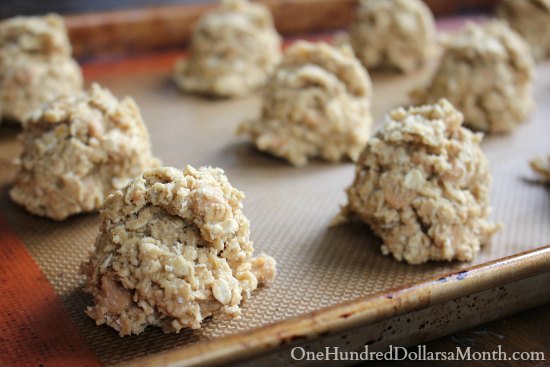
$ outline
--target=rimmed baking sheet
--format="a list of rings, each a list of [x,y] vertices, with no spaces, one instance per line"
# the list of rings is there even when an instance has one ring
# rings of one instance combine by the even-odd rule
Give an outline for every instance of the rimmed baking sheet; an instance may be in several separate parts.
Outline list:
[[[272,287],[260,289],[244,306],[242,319],[227,321],[207,321],[201,330],[166,335],[156,328],[149,328],[142,335],[121,338],[109,327],[97,327],[83,312],[91,299],[81,291],[82,279],[77,273],[79,264],[94,241],[99,223],[97,214],[80,215],[60,223],[32,216],[11,202],[7,194],[9,182],[14,172],[11,160],[18,154],[19,146],[15,140],[16,128],[0,126],[0,212],[24,243],[54,289],[71,318],[101,361],[110,365],[168,350],[239,333],[249,333],[256,328],[376,293],[413,284],[432,277],[540,247],[550,242],[550,189],[534,182],[535,176],[528,167],[528,159],[550,153],[550,123],[550,63],[538,66],[535,96],[537,107],[529,120],[510,135],[486,138],[481,146],[489,158],[493,180],[492,193],[493,219],[505,225],[474,262],[469,264],[449,263],[409,266],[384,256],[379,252],[379,240],[373,237],[367,226],[356,223],[328,229],[329,223],[345,200],[344,190],[351,182],[354,170],[353,163],[329,164],[317,161],[304,168],[295,168],[282,161],[256,151],[245,139],[234,135],[240,121],[253,117],[259,112],[260,102],[258,95],[236,100],[212,100],[179,94],[171,81],[166,62],[152,56],[142,68],[125,68],[133,63],[97,65],[88,68],[88,75],[120,96],[131,95],[137,100],[150,132],[154,151],[166,165],[181,167],[187,164],[223,167],[234,186],[245,192],[244,211],[251,222],[251,234],[257,253],[265,252],[277,258],[279,275]],[[377,128],[385,113],[391,108],[408,103],[407,92],[430,73],[427,69],[409,76],[381,74],[373,75],[375,94],[373,108]]]

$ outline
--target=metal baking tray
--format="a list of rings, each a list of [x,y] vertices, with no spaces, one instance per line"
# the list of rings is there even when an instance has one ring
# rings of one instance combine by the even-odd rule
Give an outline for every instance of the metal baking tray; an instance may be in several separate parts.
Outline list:
[[[338,346],[347,350],[362,350],[366,344],[373,350],[384,350],[389,344],[406,346],[419,343],[550,301],[550,237],[550,190],[537,183],[527,164],[531,158],[549,153],[550,125],[547,118],[550,114],[550,63],[538,65],[535,95],[537,107],[528,121],[510,135],[487,137],[481,145],[489,160],[493,178],[492,191],[493,220],[503,223],[503,227],[472,263],[431,263],[414,267],[381,255],[379,242],[365,225],[356,222],[329,229],[329,224],[345,200],[344,190],[352,181],[354,169],[353,163],[330,164],[316,161],[306,167],[298,168],[258,151],[245,139],[235,135],[237,124],[259,114],[260,99],[258,95],[234,100],[213,100],[179,94],[170,79],[173,62],[181,53],[164,52],[151,56],[88,64],[84,68],[86,81],[96,81],[109,88],[118,96],[134,96],[150,132],[154,152],[167,165],[176,167],[209,165],[223,168],[233,185],[245,193],[244,211],[251,222],[251,235],[257,253],[265,252],[278,260],[278,276],[273,286],[259,289],[243,307],[242,319],[226,321],[207,320],[201,330],[186,330],[179,334],[163,334],[160,329],[150,327],[141,335],[121,338],[109,327],[98,327],[83,312],[92,300],[80,290],[84,280],[78,273],[79,262],[84,259],[98,232],[98,214],[80,215],[60,223],[32,216],[11,202],[6,194],[15,169],[11,163],[21,150],[16,138],[18,128],[0,126],[0,215],[23,243],[55,292],[73,324],[102,364],[111,365],[155,366],[160,365],[199,366],[235,363],[242,365],[302,364],[291,359],[290,349],[298,345],[314,351],[326,346]],[[394,107],[410,103],[407,93],[428,75],[432,66],[408,76],[379,73],[373,74],[375,130],[380,125],[383,115]]]

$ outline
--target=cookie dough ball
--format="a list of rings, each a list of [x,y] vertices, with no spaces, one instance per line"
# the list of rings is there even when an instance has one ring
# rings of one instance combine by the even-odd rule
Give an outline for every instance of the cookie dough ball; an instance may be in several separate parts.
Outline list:
[[[436,48],[436,31],[434,18],[430,10],[422,0],[361,0],[349,32],[349,39],[356,54],[366,68],[370,70],[376,68],[396,69],[402,72],[409,72],[419,68],[432,56]]]
[[[498,21],[490,21],[484,25],[468,24],[462,31],[448,39],[446,49],[439,66],[426,86],[414,92],[413,96],[418,103],[432,103],[442,98],[448,98],[464,115],[466,125],[476,130],[492,133],[506,133],[511,131],[526,119],[534,104],[533,95],[534,64],[526,43],[506,25]]]
[[[204,94],[221,97],[232,97],[246,95],[263,85],[276,65],[280,61],[281,53],[281,40],[274,27],[272,17],[268,8],[264,4],[250,3],[245,0],[224,0],[219,8],[208,13],[200,20],[193,33],[190,49],[192,54],[188,60],[181,60],[177,63],[174,77],[177,85],[184,91]]]
[[[76,62],[71,56],[71,48],[63,20],[59,15],[48,15],[41,17],[16,17],[0,22],[0,114],[2,119],[22,122],[36,109],[40,107],[45,103],[61,95],[76,93],[82,89],[82,77],[80,68]]]
[[[535,60],[540,61],[550,57],[550,0],[504,0],[498,8],[497,13],[498,17],[505,21],[518,33],[525,39],[530,46]]]
[[[45,55],[58,54],[67,56],[71,55],[72,49],[64,22],[61,16],[54,14],[50,14],[43,16],[20,16],[7,19],[0,22],[0,44],[2,49],[11,48],[23,53],[32,53],[38,55]]]
[[[442,100],[434,105],[396,109],[387,116],[382,128],[369,142],[357,163],[355,180],[347,192],[349,202],[336,222],[343,221],[350,217],[357,217],[370,225],[375,234],[383,240],[382,250],[384,254],[392,254],[395,259],[413,264],[421,264],[430,260],[441,261],[471,261],[499,227],[487,219],[490,211],[489,202],[490,176],[488,163],[479,146],[482,136],[462,127],[463,117],[448,101]]]
[[[530,162],[531,167],[541,178],[543,182],[550,182],[550,155],[546,158],[548,159],[539,158],[535,159]]]
[[[98,210],[109,193],[124,186],[128,181],[141,173],[145,169],[159,164],[152,156],[148,133],[135,102],[129,98],[119,101],[106,89],[94,84],[89,91],[71,96],[63,96],[47,104],[35,113],[23,125],[22,141],[24,149],[19,161],[19,170],[10,193],[13,200],[34,214],[58,220],[62,220],[73,214]]]
[[[311,43],[300,40],[288,48],[282,62],[269,80],[263,95],[263,106],[260,119],[243,123],[239,129],[240,133],[249,135],[259,149],[286,159],[295,166],[301,166],[308,163],[309,158],[318,157],[334,162],[347,158],[356,160],[368,139],[372,119],[370,102],[372,93],[372,88],[369,76],[360,64],[349,47],[336,48],[323,43]]]
[[[258,282],[273,282],[275,275],[275,261],[268,256],[252,257],[253,245],[249,238],[249,222],[242,212],[243,193],[232,187],[222,170],[206,167],[196,169],[189,166],[182,170],[173,168],[159,168],[148,171],[108,197],[101,212],[102,225],[89,261],[82,264],[81,270],[88,278],[84,289],[94,296],[94,305],[88,308],[87,313],[98,325],[106,324],[117,330],[121,336],[140,333],[149,325],[161,327],[164,332],[178,332],[183,328],[198,329],[205,318],[212,316],[217,319],[228,319],[240,316],[240,306],[258,286]]]

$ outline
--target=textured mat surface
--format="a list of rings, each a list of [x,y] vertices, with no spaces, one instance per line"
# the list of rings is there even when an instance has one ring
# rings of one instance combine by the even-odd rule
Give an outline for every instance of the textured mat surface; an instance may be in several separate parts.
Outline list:
[[[15,139],[17,128],[0,126],[0,212],[25,244],[55,290],[72,319],[102,362],[112,364],[174,347],[244,331],[358,297],[412,283],[471,264],[433,264],[410,266],[396,262],[380,253],[379,244],[365,225],[351,224],[329,229],[328,224],[345,200],[344,191],[353,178],[352,163],[330,164],[315,162],[307,167],[298,169],[253,149],[245,140],[234,135],[238,122],[255,116],[259,109],[259,99],[255,97],[232,101],[203,99],[179,94],[171,84],[167,70],[127,74],[95,73],[95,78],[118,96],[131,95],[137,100],[151,135],[154,151],[166,165],[181,167],[187,164],[223,167],[234,186],[245,192],[244,212],[251,221],[252,238],[257,252],[265,252],[277,258],[279,275],[273,287],[258,290],[246,305],[241,319],[227,322],[208,321],[201,330],[167,335],[152,327],[141,335],[121,338],[109,327],[97,327],[83,312],[91,299],[80,290],[83,281],[77,269],[95,240],[99,221],[97,214],[80,215],[61,223],[31,216],[10,201],[6,192],[14,170],[10,162],[18,153],[19,146]],[[550,153],[550,64],[539,66],[536,93],[538,106],[529,121],[517,129],[513,135],[487,138],[482,146],[490,161],[493,178],[492,201],[494,219],[504,224],[504,228],[495,236],[492,244],[484,248],[475,263],[482,263],[550,243],[550,190],[546,187],[533,183],[534,175],[526,164],[531,157]],[[374,76],[375,88],[374,112],[378,127],[385,111],[407,102],[407,92],[427,74],[423,71],[409,77],[381,75]]]

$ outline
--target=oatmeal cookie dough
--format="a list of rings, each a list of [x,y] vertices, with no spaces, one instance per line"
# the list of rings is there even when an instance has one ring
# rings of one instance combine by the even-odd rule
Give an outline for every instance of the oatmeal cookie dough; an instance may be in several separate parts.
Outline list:
[[[433,103],[442,98],[446,98],[456,106],[464,115],[466,125],[476,130],[491,133],[506,133],[511,131],[526,119],[534,105],[533,94],[534,64],[527,45],[518,35],[502,22],[491,21],[483,25],[469,24],[460,32],[448,38],[446,48],[439,66],[426,85],[412,93],[417,103]]]
[[[24,149],[19,162],[19,170],[10,193],[12,199],[34,214],[57,220],[64,220],[70,215],[97,210],[111,192],[124,186],[128,181],[141,173],[144,169],[158,165],[156,159],[152,156],[148,133],[135,102],[129,98],[119,101],[106,89],[94,84],[89,91],[69,96],[60,97],[39,109],[23,124],[22,143]]]
[[[181,59],[176,65],[174,76],[175,82],[183,91],[192,92],[220,97],[234,97],[248,94],[262,86],[280,60],[281,56],[281,39],[275,30],[271,13],[265,5],[256,3],[250,3],[246,0],[223,0],[220,7],[208,13],[200,20],[193,33],[190,49],[191,54],[189,59]]]
[[[263,95],[263,105],[261,115],[258,119],[243,123],[239,128],[239,133],[249,135],[258,149],[286,159],[295,166],[304,166],[310,158],[317,157],[334,162],[348,158],[356,160],[368,139],[372,119],[370,102],[372,94],[371,82],[368,74],[362,67],[349,47],[338,48],[322,43],[313,43],[298,41],[287,50],[282,61],[268,82]]]
[[[546,158],[548,159],[541,158],[533,159],[530,163],[531,167],[541,178],[544,182],[550,183],[550,155]]]
[[[382,128],[370,141],[357,162],[355,180],[347,191],[348,203],[334,224],[356,217],[369,224],[375,234],[383,240],[382,253],[392,254],[395,259],[413,264],[420,264],[431,260],[440,261],[471,261],[476,255],[483,244],[487,243],[499,227],[487,219],[490,211],[489,202],[490,176],[488,163],[479,146],[482,136],[462,127],[463,117],[448,101],[442,100],[433,105],[396,109],[388,115]]]
[[[404,72],[409,72],[422,67],[435,52],[437,40],[434,17],[427,5],[422,0],[362,0],[359,4],[354,20],[349,30],[349,40],[357,56],[368,70],[379,68],[394,69]]]
[[[40,107],[45,103],[61,95],[76,93],[82,89],[82,77],[80,68],[76,62],[71,56],[71,47],[63,20],[59,15],[47,15],[40,17],[16,17],[0,22],[0,114],[2,119],[22,122],[36,109]]]
[[[525,39],[530,46],[535,60],[540,61],[550,57],[550,0],[503,0],[497,10],[497,16],[508,23],[511,27]]]
[[[98,325],[106,324],[117,330],[121,336],[141,333],[149,325],[161,327],[164,332],[178,332],[183,328],[198,329],[205,318],[212,316],[217,319],[228,319],[240,316],[240,306],[261,283],[270,283],[275,279],[275,259],[264,255],[253,259],[253,245],[249,238],[249,222],[242,212],[243,193],[232,187],[222,170],[208,167],[196,168],[188,166],[183,171],[175,168],[160,168],[149,170],[109,196],[101,212],[102,222],[93,253],[80,269],[87,277],[85,290],[94,296],[94,305],[88,308],[87,313]]]

